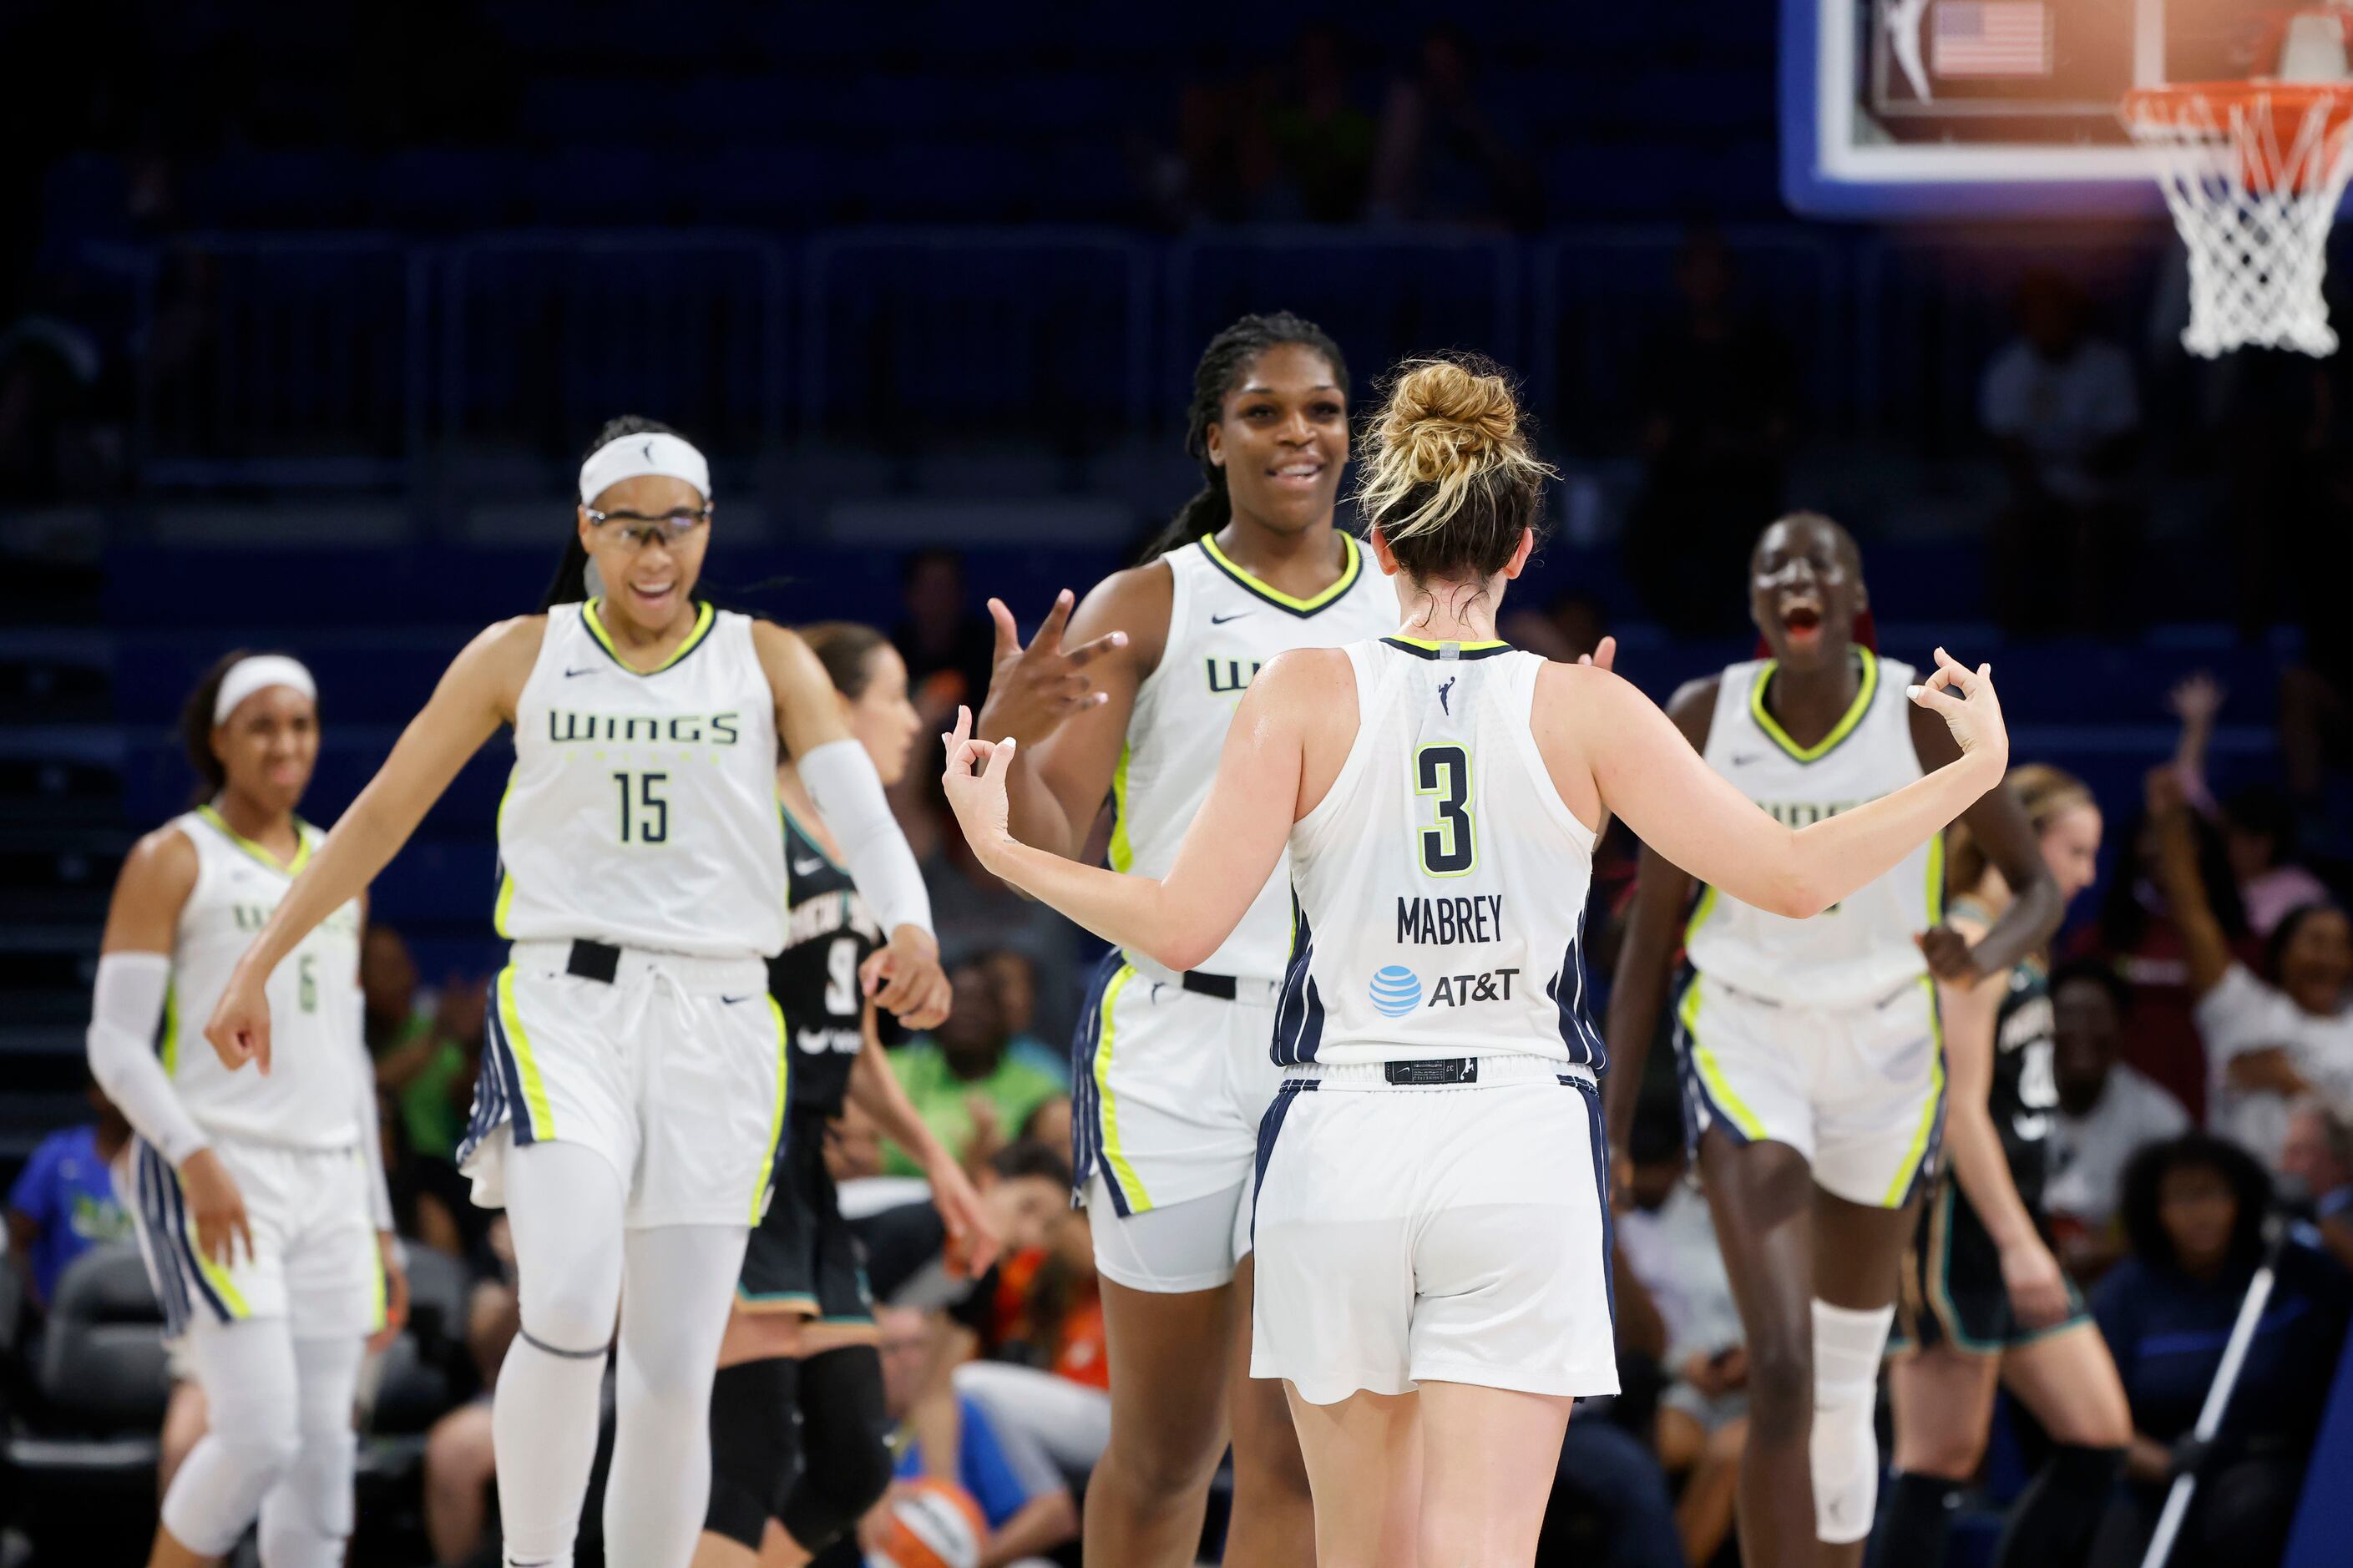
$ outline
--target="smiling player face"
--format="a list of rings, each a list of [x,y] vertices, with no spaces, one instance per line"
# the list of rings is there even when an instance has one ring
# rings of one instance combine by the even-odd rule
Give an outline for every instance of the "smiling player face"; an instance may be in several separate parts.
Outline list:
[[[1857,550],[1845,531],[1826,519],[1801,515],[1777,521],[1761,534],[1751,558],[1751,616],[1776,659],[1793,670],[1819,669],[1844,658],[1851,645],[1855,616],[1867,602]]]
[[[1219,421],[1207,427],[1207,448],[1211,460],[1223,468],[1233,510],[1288,535],[1330,521],[1348,452],[1347,409],[1334,367],[1323,355],[1303,344],[1285,343],[1266,350],[1249,364],[1239,387],[1226,396]]]

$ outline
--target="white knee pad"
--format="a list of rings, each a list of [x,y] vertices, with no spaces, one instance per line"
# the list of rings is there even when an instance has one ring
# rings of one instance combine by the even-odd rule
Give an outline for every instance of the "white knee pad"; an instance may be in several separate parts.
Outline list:
[[[1819,1540],[1829,1544],[1848,1543],[1867,1539],[1873,1525],[1881,1471],[1874,1420],[1877,1377],[1894,1315],[1893,1306],[1873,1310],[1844,1310],[1816,1299],[1813,1303],[1815,1397],[1810,1430],[1810,1458]]]
[[[263,1568],[343,1568],[347,1541],[354,1526],[353,1479],[356,1442],[349,1429],[337,1433],[306,1435],[299,1459],[263,1500],[259,1521],[259,1549]]]
[[[163,1506],[163,1521],[174,1540],[196,1553],[225,1557],[257,1517],[265,1498],[295,1465],[301,1447],[290,1423],[285,1430],[233,1435],[216,1426],[198,1443],[176,1476]]]

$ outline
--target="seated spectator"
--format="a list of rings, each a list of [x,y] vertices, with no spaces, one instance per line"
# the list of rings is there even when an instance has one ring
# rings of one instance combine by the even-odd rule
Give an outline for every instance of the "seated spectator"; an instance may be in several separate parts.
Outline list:
[[[1052,1551],[1078,1538],[1081,1521],[1077,1505],[1050,1457],[1025,1434],[995,1422],[978,1401],[957,1394],[941,1354],[945,1319],[904,1307],[879,1308],[887,1411],[906,1435],[896,1472],[902,1481],[937,1473],[926,1455],[954,1453],[942,1468],[978,1504],[988,1529],[980,1559],[981,1568],[1003,1568]],[[892,1500],[887,1495],[860,1533],[869,1542]]]
[[[1070,1167],[1062,1151],[1025,1140],[1000,1150],[975,1178],[981,1202],[1000,1241],[1000,1260],[978,1279],[970,1279],[949,1251],[945,1225],[928,1199],[902,1203],[850,1216],[866,1255],[869,1281],[878,1300],[928,1307],[944,1306],[974,1337],[965,1352],[995,1353],[1005,1339],[997,1309],[1006,1262],[1045,1246],[1063,1215],[1069,1213]]]
[[[2191,984],[2199,994],[2198,1017],[2215,1079],[2211,1126],[2238,1140],[2274,1171],[2284,1144],[2288,1104],[2298,1096],[2317,1093],[2336,1106],[2353,1106],[2353,1013],[2347,1009],[2347,984],[2353,979],[2353,922],[2331,904],[2308,905],[2282,920],[2267,943],[2269,981],[2260,978],[2232,956],[2207,900],[2179,777],[2169,767],[2149,775],[2150,813],[2158,825],[2160,876],[2188,950]]]
[[[52,1133],[38,1143],[10,1190],[7,1204],[7,1259],[23,1276],[26,1300],[36,1311],[45,1313],[67,1266],[93,1246],[131,1237],[131,1223],[118,1198],[111,1167],[130,1142],[131,1129],[121,1115],[92,1082],[85,1089],[96,1121]]]
[[[2353,1304],[2353,1279],[2324,1252],[2293,1238],[2279,1254],[2273,1296],[2250,1345],[2221,1428],[2210,1445],[2189,1439],[2262,1254],[2271,1181],[2250,1155],[2223,1139],[2192,1132],[2142,1151],[2127,1172],[2123,1212],[2132,1251],[2094,1291],[2093,1310],[2128,1391],[2134,1426],[2125,1486],[2103,1520],[2088,1560],[2096,1568],[2138,1564],[2172,1478],[2193,1471],[2200,1482],[2172,1563],[2261,1565],[2279,1562]]]
[[[480,1384],[478,1395],[438,1420],[428,1431],[423,1459],[424,1521],[427,1540],[438,1563],[457,1563],[470,1560],[487,1542],[491,1489],[496,1479],[492,1440],[492,1399],[498,1374],[521,1323],[513,1287],[507,1279],[479,1280],[470,1296],[464,1342]]]
[[[1039,990],[1037,966],[1029,955],[1014,949],[997,948],[978,955],[976,961],[988,974],[1004,1017],[1004,1025],[1010,1040],[1008,1054],[1055,1076],[1068,1088],[1071,1052],[1067,1041],[1060,1049],[1047,1043],[1039,1034]]]
[[[1711,1561],[1730,1531],[1739,1465],[1746,1433],[1746,1364],[1742,1328],[1704,1195],[1686,1176],[1686,1157],[1679,1128],[1655,1120],[1637,1124],[1632,1209],[1620,1219],[1618,1231],[1629,1269],[1650,1292],[1666,1323],[1668,1343],[1664,1364],[1671,1380],[1658,1412],[1654,1442],[1667,1474],[1683,1479],[1674,1518],[1685,1557],[1696,1564]]]
[[[2054,1016],[2053,1066],[2058,1101],[2049,1142],[2051,1166],[2044,1202],[2064,1264],[2080,1282],[2094,1280],[2123,1253],[2123,1237],[2116,1221],[2126,1166],[2140,1148],[2189,1130],[2189,1120],[2178,1099],[2120,1058],[2126,1023],[2132,1017],[2133,992],[2113,969],[2097,960],[2079,958],[2055,969],[2049,979]]]
[[[1067,1069],[1058,1073],[1053,1063],[1015,1054],[1003,1006],[985,964],[967,960],[951,973],[956,999],[952,1016],[932,1034],[897,1050],[892,1065],[903,1089],[928,1128],[971,1169],[976,1169],[1045,1101],[1068,1093]],[[903,1151],[886,1145],[885,1170],[902,1176],[921,1173]]]
[[[1980,415],[2010,472],[2010,498],[1993,527],[1992,581],[2005,626],[2024,630],[2107,629],[2126,607],[2122,563],[2130,559],[2128,537],[2136,514],[2126,485],[2141,420],[2134,368],[2122,348],[2090,334],[2089,302],[2074,282],[2054,272],[2036,269],[2021,281],[2014,304],[2019,335],[1995,354],[1983,374]]]
[[[2183,723],[2174,760],[2188,800],[2202,815],[2219,821],[2230,869],[2251,932],[2265,938],[2289,912],[2305,905],[2328,900],[2328,889],[2310,870],[2293,863],[2295,813],[2284,793],[2263,784],[2242,786],[2219,805],[2212,796],[2205,768],[2214,724],[2227,693],[2211,675],[2201,671],[2182,681],[2170,694],[2170,707]]]
[[[464,1260],[478,1277],[496,1272],[485,1243],[493,1213],[478,1207],[471,1202],[471,1184],[448,1159],[421,1154],[408,1142],[409,1124],[396,1105],[378,1100],[380,1150],[397,1235]]]
[[[489,980],[465,983],[451,975],[429,1013],[416,1005],[417,972],[404,939],[391,927],[371,923],[365,935],[361,969],[365,1040],[375,1064],[380,1097],[398,1106],[410,1147],[424,1155],[448,1161],[464,1135],[481,1049]]]
[[[2292,1107],[2280,1165],[2291,1193],[2310,1205],[2323,1246],[2340,1264],[2353,1270],[2353,1126],[2322,1101],[2308,1099]]]
[[[1581,1405],[1564,1436],[1550,1500],[1534,1558],[1535,1568],[1683,1568],[1687,1559],[1678,1541],[1677,1521],[1664,1472],[1637,1435],[1611,1421],[1588,1415]]]

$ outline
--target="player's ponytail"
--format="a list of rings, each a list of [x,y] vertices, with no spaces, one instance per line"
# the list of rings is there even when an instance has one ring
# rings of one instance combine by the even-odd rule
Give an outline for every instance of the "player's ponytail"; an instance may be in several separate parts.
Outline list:
[[[1388,401],[1377,420],[1356,500],[1368,528],[1378,530],[1402,568],[1415,580],[1484,581],[1501,571],[1516,550],[1524,531],[1544,529],[1544,489],[1557,475],[1533,452],[1530,426],[1504,369],[1482,356],[1463,355],[1408,361],[1392,375]]]
[[[591,559],[579,539],[576,524],[567,534],[566,544],[539,606],[541,614],[559,605],[585,602],[590,595],[586,574]],[[601,428],[584,454],[583,461],[613,441],[629,435],[678,435],[672,427],[655,420],[634,415],[611,419]],[[595,498],[584,496],[577,499],[583,505]]]
[[[2012,767],[2003,784],[2021,806],[2037,838],[2063,813],[2077,806],[2097,805],[2090,787],[2071,773],[2046,763],[2030,763]],[[1965,823],[1957,821],[1947,831],[1946,857],[1947,889],[1955,896],[1970,894],[1981,884],[1991,862]]]
[[[1245,315],[1215,335],[1206,347],[1195,371],[1193,396],[1187,411],[1186,449],[1200,468],[1204,484],[1147,546],[1140,560],[1148,562],[1223,527],[1232,513],[1224,468],[1208,456],[1208,429],[1221,417],[1225,399],[1243,384],[1257,358],[1274,347],[1293,343],[1309,349],[1324,359],[1344,398],[1349,390],[1349,374],[1339,347],[1318,325],[1284,310],[1269,315]]]

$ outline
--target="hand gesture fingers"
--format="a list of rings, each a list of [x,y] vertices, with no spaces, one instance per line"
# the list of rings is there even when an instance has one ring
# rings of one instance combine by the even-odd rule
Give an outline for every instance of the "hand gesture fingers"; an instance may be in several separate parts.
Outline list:
[[[1592,653],[1578,656],[1578,664],[1588,665],[1608,672],[1613,668],[1618,645],[1615,636],[1604,636]]]

